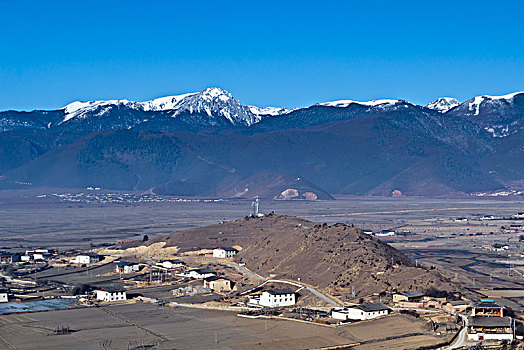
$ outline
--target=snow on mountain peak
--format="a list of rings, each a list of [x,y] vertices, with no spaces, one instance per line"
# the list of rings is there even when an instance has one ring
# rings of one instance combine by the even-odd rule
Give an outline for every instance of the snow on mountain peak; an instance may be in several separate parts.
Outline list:
[[[287,114],[297,109],[289,109],[282,107],[264,107],[248,106],[249,109],[252,114],[259,116],[277,116]]]
[[[361,101],[349,100],[338,100],[329,102],[319,103],[315,104],[315,106],[324,106],[344,108],[352,104],[358,104],[363,106],[367,106],[371,107],[383,105],[393,105],[401,102],[401,100],[391,99],[377,99],[379,100],[364,101],[366,102]]]
[[[111,100],[89,101],[85,102],[77,101],[71,103],[67,105],[62,109],[65,113],[65,117],[62,122],[62,123],[74,118],[84,118],[90,112],[94,111],[100,107],[123,105],[127,106],[136,104],[136,102],[132,102],[125,99],[120,100]]]
[[[514,92],[516,93],[505,94],[507,95],[493,96],[487,95],[477,96],[467,101],[469,111],[474,111],[474,116],[480,115],[480,105],[486,103],[492,105],[502,105],[508,103],[517,95],[524,93],[524,92]]]
[[[243,124],[250,125],[259,121],[265,115],[277,115],[289,113],[291,110],[275,107],[270,107],[260,108],[252,106],[244,106],[227,91],[216,87],[210,87],[199,92],[158,98],[149,101],[141,102],[134,102],[126,100],[89,101],[85,102],[77,101],[69,104],[62,109],[66,113],[62,123],[74,119],[82,119],[87,117],[98,110],[97,116],[104,115],[112,106],[124,105],[129,108],[146,111],[173,111],[174,118],[182,112],[197,113],[206,113],[209,117],[218,116],[222,116],[234,124],[238,123]]]
[[[218,115],[223,117],[230,121],[233,124],[243,124],[250,125],[259,121],[261,117],[252,113],[248,107],[241,105],[239,101],[233,98],[233,97],[228,91],[217,88],[207,88],[196,94],[191,94],[180,101],[173,116],[176,116],[186,111],[193,113],[204,113],[211,117]]]
[[[453,108],[459,105],[460,105],[460,101],[454,98],[448,97],[442,97],[426,105],[425,107],[431,109],[444,113]]]
[[[177,95],[158,98],[140,103],[144,111],[159,111],[172,110],[177,108],[177,105],[185,98],[196,94],[198,93],[186,93],[188,94]]]

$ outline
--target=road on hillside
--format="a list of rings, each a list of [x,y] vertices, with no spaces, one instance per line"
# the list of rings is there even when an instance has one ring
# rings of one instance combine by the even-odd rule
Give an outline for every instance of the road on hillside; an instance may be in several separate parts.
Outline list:
[[[453,343],[448,347],[444,349],[446,350],[452,350],[464,347],[466,342],[467,328],[467,317],[464,316],[459,314],[463,321],[463,328],[460,330],[458,335]]]
[[[266,279],[254,273],[244,266],[240,266],[236,263],[226,262],[219,261],[213,258],[207,257],[205,258],[217,264],[227,265],[234,268],[242,272],[255,279],[264,282],[253,289],[258,288],[268,283],[278,283],[289,284],[297,287],[306,289],[316,296],[322,299],[327,303],[336,307],[341,307],[341,305],[335,300],[313,288],[303,284],[299,282],[295,282],[283,280]]]

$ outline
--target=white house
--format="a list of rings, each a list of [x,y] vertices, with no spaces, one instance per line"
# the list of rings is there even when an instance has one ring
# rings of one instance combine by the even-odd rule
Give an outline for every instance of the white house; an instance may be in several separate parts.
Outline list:
[[[216,274],[216,273],[209,269],[205,268],[201,269],[193,269],[186,273],[186,276],[196,279],[202,279],[217,275]]]
[[[224,292],[231,291],[232,289],[232,282],[229,280],[225,278],[216,276],[212,276],[207,278],[206,279],[205,277],[203,286],[204,288],[208,288],[214,291]]]
[[[514,332],[514,322],[510,317],[504,316],[504,306],[496,302],[492,299],[481,299],[479,302],[472,305],[472,312],[467,324],[468,328],[468,340],[475,341],[488,341],[513,340]]]
[[[44,260],[45,258],[43,253],[33,253],[33,260]]]
[[[488,341],[513,340],[514,330],[513,320],[509,317],[472,316],[471,316],[468,319],[468,340],[473,341]]]
[[[296,295],[293,289],[276,289],[272,290],[265,291],[259,296],[251,297],[248,303],[252,304],[269,307],[280,307],[291,306],[296,303]]]
[[[381,303],[376,303],[372,304],[364,304],[356,305],[349,307],[345,307],[341,309],[337,309],[332,311],[332,318],[340,320],[367,320],[382,316],[389,314],[390,310],[389,308]]]
[[[8,293],[5,291],[0,291],[0,303],[4,302],[8,302],[9,301],[8,297]]]
[[[213,249],[213,257],[218,258],[228,258],[232,257],[238,253],[238,250],[234,248],[230,247],[219,247],[221,248],[217,248]]]
[[[140,268],[139,264],[136,263],[128,262],[121,261],[116,263],[115,271],[118,273],[128,273],[137,272],[141,269]]]
[[[467,222],[468,220],[468,218],[462,217],[457,217],[459,218],[455,218],[454,221],[457,222]]]
[[[395,231],[391,230],[382,230],[375,234],[375,236],[383,237],[392,236],[396,235],[395,234]]]
[[[509,245],[506,244],[496,243],[491,246],[490,250],[497,251],[502,251],[507,250],[509,249]]]
[[[71,263],[85,264],[96,263],[100,261],[100,259],[99,255],[95,253],[90,252],[84,254],[78,255],[75,259],[71,260]]]
[[[182,267],[186,265],[183,261],[175,259],[176,260],[168,260],[160,262],[157,263],[157,265],[165,268],[170,269]]]
[[[393,295],[393,301],[394,303],[403,302],[420,302],[425,298],[424,293],[422,293],[418,291],[401,291],[403,292],[395,293]]]
[[[110,290],[96,290],[96,299],[99,300],[109,302],[116,301],[127,300],[126,292],[123,290],[112,289]]]

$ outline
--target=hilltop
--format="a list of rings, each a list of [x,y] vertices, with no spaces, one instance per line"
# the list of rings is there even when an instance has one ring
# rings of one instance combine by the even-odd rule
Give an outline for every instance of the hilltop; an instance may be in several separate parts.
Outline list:
[[[302,282],[324,289],[330,287],[333,292],[350,293],[353,286],[358,297],[374,293],[400,291],[410,289],[426,290],[430,287],[448,291],[457,290],[457,286],[435,270],[416,266],[415,262],[394,248],[374,237],[365,234],[359,229],[343,224],[320,224],[294,217],[272,214],[262,217],[248,217],[234,221],[176,232],[166,236],[156,237],[147,244],[165,242],[167,247],[178,247],[180,253],[219,246],[241,246],[242,250],[235,256],[235,261],[245,263],[248,268],[262,276],[295,280],[299,277]]]

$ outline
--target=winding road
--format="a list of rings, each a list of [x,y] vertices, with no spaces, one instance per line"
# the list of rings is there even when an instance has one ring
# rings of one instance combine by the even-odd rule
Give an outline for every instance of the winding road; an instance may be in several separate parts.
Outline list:
[[[263,281],[260,285],[249,290],[253,290],[262,286],[268,283],[277,283],[288,284],[297,287],[305,289],[323,300],[327,303],[336,307],[340,307],[342,306],[338,301],[307,285],[297,282],[285,280],[267,279],[253,272],[244,266],[241,266],[235,263],[222,261],[219,261],[214,258],[206,258],[214,263],[229,266],[234,268],[256,280]],[[245,292],[241,294],[245,294]]]
[[[463,315],[459,314],[463,321],[463,328],[460,330],[458,335],[453,343],[444,350],[452,350],[464,347],[467,340],[466,341],[467,329],[467,317]]]

